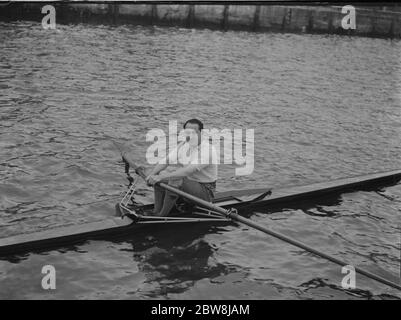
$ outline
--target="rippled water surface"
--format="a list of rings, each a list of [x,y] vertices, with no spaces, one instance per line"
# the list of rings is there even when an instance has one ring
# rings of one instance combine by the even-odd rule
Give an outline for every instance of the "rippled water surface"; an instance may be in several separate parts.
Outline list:
[[[45,31],[37,23],[0,24],[0,237],[104,219],[114,214],[114,204],[128,184],[117,152],[108,137],[114,137],[130,146],[138,162],[144,163],[147,130],[158,127],[167,130],[168,120],[182,121],[195,117],[202,119],[209,128],[255,128],[255,171],[250,177],[236,177],[231,166],[220,166],[218,190],[257,187],[281,187],[305,184],[367,173],[401,168],[400,41],[311,35],[268,34],[168,28],[114,27],[81,25],[61,26],[55,31]],[[170,298],[333,299],[400,298],[400,293],[362,277],[356,279],[359,290],[342,290],[341,285],[342,274],[339,267],[246,227],[228,226],[216,228],[179,228],[140,233],[117,241],[90,241],[77,246],[46,252],[3,258],[0,262],[0,298]],[[400,237],[401,185],[395,185],[372,191],[359,191],[296,206],[257,213],[251,218],[344,260],[397,282],[400,270]],[[57,269],[57,290],[47,293],[40,288],[41,266],[52,263]]]

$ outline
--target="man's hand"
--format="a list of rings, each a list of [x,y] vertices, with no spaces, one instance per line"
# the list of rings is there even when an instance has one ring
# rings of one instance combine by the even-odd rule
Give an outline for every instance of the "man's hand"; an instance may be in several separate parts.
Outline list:
[[[150,176],[146,176],[145,181],[147,184],[147,185],[151,186],[153,181],[153,179],[151,182],[151,178],[152,179],[154,175],[148,175]]]
[[[167,179],[169,178],[164,175],[161,174],[157,175],[151,175],[147,177],[146,176],[146,180],[147,184],[152,186],[163,180]]]
[[[146,181],[148,185],[152,186],[159,182],[160,180],[159,175],[151,175],[147,177],[146,176]]]

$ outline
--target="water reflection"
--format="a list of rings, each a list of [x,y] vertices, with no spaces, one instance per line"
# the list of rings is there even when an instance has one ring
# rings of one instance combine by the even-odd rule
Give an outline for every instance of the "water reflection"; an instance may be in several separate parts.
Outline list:
[[[122,251],[133,252],[133,258],[139,270],[144,273],[148,283],[157,283],[158,285],[146,294],[153,297],[159,297],[171,293],[180,293],[184,292],[194,285],[198,280],[205,279],[212,279],[231,272],[235,269],[232,265],[229,267],[216,261],[213,255],[216,249],[203,238],[209,234],[218,234],[224,231],[224,228],[212,226],[199,225],[195,226],[172,226],[149,231],[144,231],[140,232],[133,237],[124,240],[132,245],[132,250],[123,249]]]
[[[375,295],[368,290],[364,290],[356,288],[354,289],[345,289],[340,286],[331,284],[327,280],[320,278],[314,278],[307,282],[301,284],[299,287],[301,287],[304,294],[315,291],[322,290],[330,291],[331,298],[335,298],[338,292],[341,296],[345,292],[347,295],[347,299],[357,298],[358,299],[364,299],[373,300],[371,299],[380,300],[399,300],[400,298],[394,295],[388,294],[383,294]]]

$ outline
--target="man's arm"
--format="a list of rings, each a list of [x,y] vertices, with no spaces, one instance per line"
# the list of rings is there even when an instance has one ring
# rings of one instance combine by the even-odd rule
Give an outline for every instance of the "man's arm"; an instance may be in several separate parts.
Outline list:
[[[148,176],[148,177],[152,176],[157,175],[162,171],[166,169],[169,165],[170,161],[173,161],[170,159],[177,159],[178,151],[182,146],[185,142],[186,141],[179,143],[177,147],[169,153],[165,159],[160,162],[162,163],[157,164],[153,169]]]
[[[207,166],[209,164],[190,164],[186,166],[169,173],[159,175],[158,177],[160,178],[159,181],[162,180],[172,179],[179,178],[187,177],[190,174]]]
[[[152,175],[156,175],[160,173],[161,171],[165,170],[168,166],[168,164],[166,163],[164,164],[157,164],[152,170],[149,174],[149,176]]]
[[[151,172],[148,176],[152,175],[156,175],[160,173],[160,172],[164,170],[168,167],[168,163],[164,163],[166,164],[158,164],[153,168]],[[136,165],[129,154],[127,153],[129,152],[124,152],[123,151],[122,156],[130,165],[134,167]]]
[[[202,155],[203,157],[200,162],[196,161],[187,165],[182,168],[181,168],[169,173],[161,174],[159,176],[155,176],[157,181],[171,179],[187,177],[187,176],[196,171],[202,170],[204,168],[214,161],[213,152],[207,152],[210,150],[204,151],[206,150],[202,150]],[[209,145],[206,146],[209,147]],[[204,145],[203,148],[205,148]]]

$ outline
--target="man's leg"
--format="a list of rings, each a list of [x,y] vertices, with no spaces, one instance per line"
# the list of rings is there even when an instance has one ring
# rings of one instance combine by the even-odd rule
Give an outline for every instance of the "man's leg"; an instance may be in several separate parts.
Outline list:
[[[154,208],[153,213],[154,215],[158,215],[162,208],[165,197],[166,190],[157,185],[155,185],[154,188]]]
[[[205,186],[198,182],[185,178],[184,178],[180,189],[183,191],[203,200],[211,202],[213,200],[212,199],[209,192]]]
[[[206,201],[212,201],[210,194],[206,187],[198,182],[185,178],[177,180],[170,180],[168,184],[194,196],[202,199]],[[156,198],[155,201],[155,214],[158,216],[168,216],[175,205],[179,196],[172,192],[164,190],[164,197],[162,209],[157,211],[156,210],[159,206],[156,207]],[[155,197],[156,195],[156,188],[164,189],[158,186],[155,186]]]
[[[168,216],[175,205],[178,198],[178,197],[179,196],[172,192],[165,190],[164,191],[164,197],[163,201],[162,208],[157,211],[155,210],[156,214],[158,216]],[[182,183],[182,179],[177,180],[177,179],[173,180],[169,180],[168,184],[174,187],[178,188],[180,187]],[[157,187],[162,189],[164,188],[158,187],[160,186],[155,186],[155,191]],[[156,210],[156,205],[155,203],[155,208]]]

